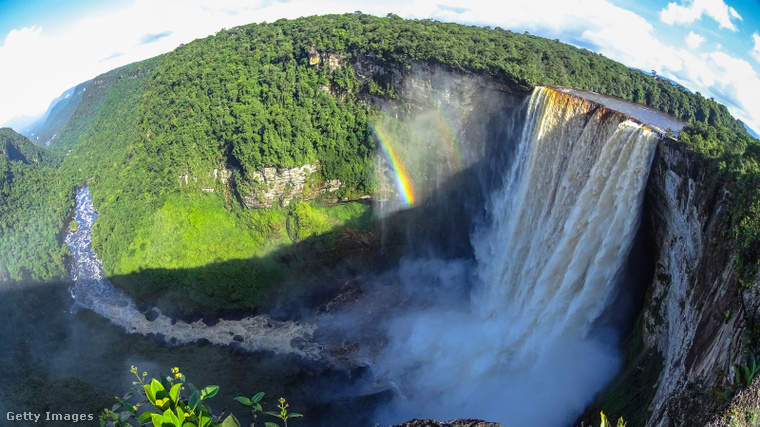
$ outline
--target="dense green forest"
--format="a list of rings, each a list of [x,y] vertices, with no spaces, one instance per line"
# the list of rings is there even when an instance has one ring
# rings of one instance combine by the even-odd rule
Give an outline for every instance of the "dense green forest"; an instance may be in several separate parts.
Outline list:
[[[0,155],[0,236],[0,281],[25,279],[44,280],[66,276],[66,258],[68,251],[61,243],[59,237],[65,221],[73,207],[73,182],[61,179],[58,169],[49,166],[58,162],[56,154],[47,152],[35,146],[26,138],[7,128],[1,128],[0,133],[0,145],[3,149]]]
[[[93,246],[101,258],[107,275],[120,277],[121,284],[138,296],[182,289],[187,280],[192,280],[192,301],[207,310],[226,304],[218,295],[228,295],[239,308],[256,305],[258,291],[287,277],[293,270],[280,261],[288,246],[323,235],[325,252],[330,254],[342,227],[355,227],[357,218],[366,218],[365,206],[298,203],[255,212],[245,208],[240,200],[258,191],[254,176],[266,166],[286,168],[312,163],[320,165],[311,185],[337,179],[343,184],[335,196],[344,201],[375,192],[377,179],[373,165],[375,142],[369,123],[380,114],[373,99],[395,99],[399,81],[413,61],[433,62],[456,72],[483,74],[511,88],[527,90],[536,85],[563,85],[608,94],[651,106],[691,123],[679,138],[716,166],[716,177],[728,183],[738,202],[731,213],[734,231],[748,253],[756,253],[760,229],[758,145],[722,105],[665,80],[622,65],[596,53],[559,42],[499,28],[484,28],[424,20],[404,20],[394,15],[383,18],[358,13],[312,17],[240,26],[179,47],[170,53],[114,70],[92,80],[71,119],[45,154],[24,147],[30,166],[3,158],[3,194],[10,202],[3,207],[3,246],[19,240],[21,223],[10,221],[34,211],[46,219],[48,229],[24,228],[30,239],[44,239],[49,248],[21,256],[16,248],[6,276],[18,279],[23,270],[40,279],[65,274],[60,260],[65,251],[55,239],[72,204],[73,186],[88,181],[99,216],[94,229]],[[248,259],[240,273],[202,274],[182,271],[216,263],[220,272],[229,269],[229,260]],[[230,181],[217,179],[215,169],[232,172]],[[139,273],[152,278],[138,286],[132,278]],[[36,265],[61,265],[31,273]],[[213,306],[205,304],[215,294]]]

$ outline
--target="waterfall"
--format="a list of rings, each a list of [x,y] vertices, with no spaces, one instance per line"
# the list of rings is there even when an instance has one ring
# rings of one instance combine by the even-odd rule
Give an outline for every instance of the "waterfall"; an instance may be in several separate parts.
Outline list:
[[[619,366],[618,343],[599,319],[610,307],[622,279],[621,275],[639,225],[646,181],[658,136],[620,114],[567,94],[547,88],[537,88],[531,96],[521,140],[510,165],[504,165],[503,179],[486,203],[487,221],[470,236],[476,256],[470,302],[465,308],[430,307],[389,320],[390,343],[378,360],[378,368],[396,380],[400,395],[389,410],[394,420],[415,417],[459,418],[474,417],[516,425],[561,425],[571,423],[588,402],[612,377]]]
[[[657,137],[641,126],[578,98],[545,88],[539,88],[531,100],[523,141],[514,164],[505,176],[503,187],[492,196],[488,207],[492,220],[491,226],[473,239],[479,263],[478,274],[482,283],[475,302],[484,318],[499,317],[509,326],[504,340],[506,345],[518,348],[523,358],[540,350],[540,343],[549,338],[586,335],[592,323],[607,307],[638,227],[644,189]]]

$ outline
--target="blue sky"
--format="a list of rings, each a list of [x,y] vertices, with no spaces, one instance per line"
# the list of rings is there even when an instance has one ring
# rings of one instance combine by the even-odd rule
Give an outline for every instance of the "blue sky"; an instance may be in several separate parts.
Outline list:
[[[457,0],[388,0],[382,3],[338,0],[108,0],[36,0],[16,1],[0,0],[0,125],[15,117],[41,115],[54,98],[70,87],[111,69],[174,49],[177,45],[212,34],[221,29],[249,23],[326,13],[343,13],[357,10],[382,16],[392,12],[406,18],[430,18],[467,24],[496,26],[553,38],[596,51],[630,66],[657,73],[727,105],[732,113],[755,130],[760,130],[760,0],[676,0],[672,2],[651,0],[533,0],[529,1]]]

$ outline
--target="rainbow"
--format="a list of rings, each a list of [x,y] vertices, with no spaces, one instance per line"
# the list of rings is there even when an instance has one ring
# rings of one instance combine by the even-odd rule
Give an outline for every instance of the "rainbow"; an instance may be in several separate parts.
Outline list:
[[[384,130],[377,126],[370,125],[370,128],[377,138],[383,150],[386,154],[391,164],[394,174],[394,179],[397,189],[401,196],[402,200],[408,208],[414,205],[415,199],[415,193],[410,178],[403,165],[393,146],[392,139],[388,133]]]
[[[443,147],[449,160],[453,161],[455,171],[460,171],[464,169],[466,164],[462,150],[461,150],[454,130],[449,123],[453,123],[453,121],[446,111],[439,109],[438,113],[435,117],[438,130],[442,137]]]

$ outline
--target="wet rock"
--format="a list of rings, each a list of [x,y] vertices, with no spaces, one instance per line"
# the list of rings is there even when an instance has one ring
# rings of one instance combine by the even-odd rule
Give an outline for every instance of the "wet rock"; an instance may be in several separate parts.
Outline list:
[[[145,313],[145,317],[147,321],[152,322],[158,318],[160,314],[156,309],[152,309]]]
[[[202,322],[207,326],[211,327],[217,324],[219,320],[217,316],[215,315],[207,315],[202,318]]]
[[[233,340],[239,342],[243,342],[244,340],[244,338],[240,335],[235,335],[233,338]]]

